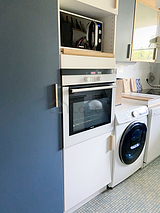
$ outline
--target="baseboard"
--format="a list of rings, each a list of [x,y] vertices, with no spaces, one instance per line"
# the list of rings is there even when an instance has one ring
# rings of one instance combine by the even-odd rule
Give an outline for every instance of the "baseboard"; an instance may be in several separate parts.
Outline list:
[[[104,187],[93,194],[78,204],[72,208],[64,212],[65,213],[72,213],[83,205],[88,202],[95,197],[103,192],[107,190],[107,186]]]

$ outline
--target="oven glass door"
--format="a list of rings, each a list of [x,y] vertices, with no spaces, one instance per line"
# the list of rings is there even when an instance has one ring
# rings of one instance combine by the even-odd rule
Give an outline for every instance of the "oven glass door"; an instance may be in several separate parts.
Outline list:
[[[91,129],[111,122],[112,99],[112,86],[103,86],[101,87],[97,87],[79,88],[75,88],[73,87],[69,89],[69,135],[73,135],[77,133]]]

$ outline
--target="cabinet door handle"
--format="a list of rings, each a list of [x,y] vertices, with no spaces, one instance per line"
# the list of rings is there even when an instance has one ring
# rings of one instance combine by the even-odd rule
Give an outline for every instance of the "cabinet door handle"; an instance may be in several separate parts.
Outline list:
[[[54,84],[55,86],[55,107],[58,107],[58,84]]]
[[[157,51],[158,52],[157,48],[154,48],[153,59],[154,60],[158,59],[157,58],[157,53],[158,55]]]
[[[110,148],[108,148],[112,151],[114,148],[114,135],[110,135]]]
[[[114,9],[118,9],[118,0],[115,0],[114,3]]]
[[[128,44],[127,49],[127,58],[130,58],[131,52],[131,44]]]

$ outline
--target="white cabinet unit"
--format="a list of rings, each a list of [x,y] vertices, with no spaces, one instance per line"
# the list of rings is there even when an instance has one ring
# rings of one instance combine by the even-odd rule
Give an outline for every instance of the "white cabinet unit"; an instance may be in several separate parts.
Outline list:
[[[63,149],[64,171],[64,211],[68,213],[73,211],[79,206],[84,204],[89,199],[104,190],[111,181],[111,157],[112,152],[110,149],[110,142],[111,134],[107,133],[67,148]],[[66,11],[91,18],[103,22],[102,39],[102,51],[98,51],[74,48],[62,47],[60,44],[61,60],[61,69],[111,69],[115,68],[115,59],[114,55],[115,51],[115,36],[116,16],[118,12],[118,0],[101,0],[97,1],[93,0],[59,0],[59,8]]]
[[[114,14],[118,14],[118,0],[101,0],[97,1],[93,0],[78,0],[76,1],[92,6],[90,7],[95,7],[100,9],[104,11],[107,11]]]
[[[101,51],[97,51],[91,50],[63,47],[60,46],[60,50],[61,54],[82,56],[91,57],[93,57],[93,60],[98,60],[98,58],[103,58],[103,62],[106,58],[112,59],[111,60],[116,57],[114,56],[115,52],[115,33],[116,19],[118,12],[118,0],[102,0],[98,1],[92,0],[60,0],[59,2],[59,6],[61,10],[63,10],[76,14],[94,19],[96,19],[102,22],[103,22],[102,39],[102,46]],[[107,64],[106,62],[106,66],[107,68]]]
[[[95,138],[73,146],[63,150],[64,158],[64,194],[65,212],[70,211],[78,204],[82,202],[90,196],[98,191],[104,187],[111,182],[111,158],[110,141],[111,137],[110,134],[105,134]]]
[[[106,12],[112,14],[118,14],[118,0],[101,0],[97,1],[93,0],[60,0],[60,8],[66,10],[71,11],[77,13],[81,13],[84,15],[98,17],[106,15]]]

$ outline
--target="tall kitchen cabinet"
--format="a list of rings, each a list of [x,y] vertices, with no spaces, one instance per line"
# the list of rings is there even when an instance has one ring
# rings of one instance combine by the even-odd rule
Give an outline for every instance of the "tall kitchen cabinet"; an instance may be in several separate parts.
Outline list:
[[[64,172],[64,212],[70,213],[77,209],[85,203],[106,189],[107,184],[111,183],[112,155],[111,144],[113,140],[112,132],[106,132],[106,133],[93,138],[87,139],[69,147],[65,147],[65,142],[63,152]],[[62,10],[87,17],[103,22],[102,43],[102,51],[97,51],[75,48],[71,48],[60,46],[61,69],[73,69],[73,73],[76,73],[76,69],[115,69],[115,34],[116,20],[118,12],[118,0],[101,0],[97,1],[93,0],[59,0],[60,8]],[[68,123],[65,125],[69,125],[68,120],[64,118],[67,115],[63,115],[64,123]],[[66,132],[64,127],[64,141]]]
[[[60,131],[59,108],[55,107],[53,91],[55,87],[54,84],[58,84],[59,80],[59,51],[58,28],[58,6],[56,0],[39,1],[14,0],[16,1],[1,1],[0,12],[0,27],[1,31],[0,36],[0,111],[0,212],[7,213],[63,213],[63,181],[62,154],[60,140]]]

